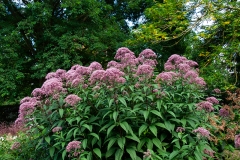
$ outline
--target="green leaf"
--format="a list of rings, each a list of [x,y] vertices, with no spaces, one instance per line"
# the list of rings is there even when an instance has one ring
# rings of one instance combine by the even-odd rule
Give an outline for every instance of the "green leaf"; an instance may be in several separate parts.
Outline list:
[[[154,138],[152,141],[156,147],[159,147],[157,148],[162,149],[161,141],[157,138]]]
[[[83,124],[82,126],[86,128],[91,132],[92,132],[92,126],[87,124]]]
[[[202,160],[202,154],[198,151],[194,151],[194,153],[196,160]]]
[[[118,139],[116,138],[111,138],[109,141],[107,148],[108,151],[116,141]]]
[[[48,136],[46,137],[45,138],[46,141],[49,145],[50,143],[50,137]]]
[[[166,129],[170,132],[174,131],[174,129],[175,125],[170,123],[169,121],[165,121],[164,124],[165,122]]]
[[[98,135],[95,133],[91,133],[88,135],[91,135],[99,140],[99,135]]]
[[[105,113],[102,119],[103,119],[109,114],[113,112],[111,111],[107,111],[109,112]]]
[[[55,147],[50,147],[49,152],[51,157],[53,157],[55,149]]]
[[[149,127],[145,124],[143,124],[139,129],[139,138],[141,136],[142,132],[143,132]]]
[[[136,160],[137,159],[136,152],[134,148],[126,148],[126,150],[129,154],[132,160]]]
[[[173,116],[175,119],[176,117],[176,115],[171,111],[166,111]]]
[[[67,152],[66,151],[65,149],[62,153],[62,159],[64,160]]]
[[[142,146],[146,143],[148,139],[146,138],[142,138],[144,139],[141,139],[140,143],[138,143],[137,147],[138,151],[141,151],[142,150]]]
[[[109,134],[116,125],[112,125],[112,126],[108,128],[107,132],[107,136],[108,138]]]
[[[101,157],[101,152],[99,148],[94,148],[93,151],[100,159]]]
[[[123,152],[123,150],[122,149],[118,149],[115,154],[115,160],[122,160]]]
[[[147,119],[149,114],[149,111],[143,111],[143,115],[145,120],[145,123]]]
[[[149,125],[149,128],[153,134],[157,137],[157,129],[155,125],[151,125],[150,127]]]
[[[108,127],[114,123],[115,122],[109,122],[109,123],[102,127],[99,131],[99,133],[104,130],[108,128]]]
[[[128,130],[126,126],[125,127],[125,123],[128,123],[126,122],[121,122],[120,125],[122,128],[123,129],[124,129],[127,135],[128,131]]]
[[[85,139],[83,140],[82,141],[82,145],[83,149],[86,149],[87,145],[87,141],[89,140]]]
[[[165,125],[164,124],[159,122],[160,123],[155,123],[155,126],[158,126],[162,128],[167,129]]]
[[[62,118],[63,116],[64,111],[61,107],[59,110],[60,117]]]
[[[110,99],[109,102],[109,107],[111,107],[111,106],[114,101],[114,99]]]
[[[169,158],[170,160],[177,156],[179,153],[179,151],[174,151],[170,154]]]
[[[112,148],[108,150],[107,151],[105,155],[106,158],[111,157],[109,156],[113,155],[113,153],[115,153],[116,148]]]
[[[118,138],[117,142],[119,146],[123,151],[124,149],[125,141],[126,141],[125,137],[121,137],[119,138]]]
[[[126,108],[127,106],[127,104],[124,98],[122,97],[118,97],[118,99]]]
[[[162,119],[163,119],[163,117],[161,113],[162,112],[160,112],[156,110],[151,110],[150,112],[156,115]]]
[[[147,148],[151,150],[152,150],[153,146],[153,144],[152,140],[148,138],[147,143]]]
[[[97,140],[98,141],[96,137],[93,137],[92,141],[91,142],[93,148],[94,144],[96,144]]]
[[[116,122],[118,114],[117,110],[116,112],[115,110],[113,113],[113,118],[115,122]]]
[[[129,131],[132,135],[133,133],[131,126],[125,121],[123,122],[122,123],[128,131],[129,134]]]
[[[93,156],[91,151],[90,153],[89,151],[87,158],[87,160],[92,160],[92,156]]]
[[[131,136],[127,136],[129,135],[125,136],[129,139],[131,139],[139,143],[140,143],[140,141],[138,137],[133,133]]]

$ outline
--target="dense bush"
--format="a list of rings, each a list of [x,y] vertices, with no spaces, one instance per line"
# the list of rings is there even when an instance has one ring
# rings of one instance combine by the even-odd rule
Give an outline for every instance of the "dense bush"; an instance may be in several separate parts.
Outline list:
[[[96,62],[91,63],[89,67],[75,65],[68,71],[60,69],[47,75],[46,79],[41,88],[36,88],[32,93],[32,97],[27,97],[21,100],[19,116],[15,123],[16,127],[25,125],[29,129],[27,133],[28,139],[19,146],[21,153],[18,157],[20,160],[22,155],[31,159],[74,159],[142,159],[142,157],[156,159],[195,159],[199,160],[214,157],[214,152],[210,146],[209,140],[213,139],[213,135],[208,131],[213,128],[209,123],[209,118],[214,115],[214,111],[218,111],[219,107],[219,101],[214,97],[207,97],[204,93],[206,84],[203,79],[199,77],[197,68],[198,64],[179,55],[172,55],[165,64],[165,71],[161,73],[154,72],[154,69],[157,63],[155,53],[149,49],[143,50],[137,58],[129,49],[123,47],[117,50],[115,58],[118,62],[114,61],[109,62],[105,71],[100,64]],[[29,149],[33,152],[27,157],[23,153]]]

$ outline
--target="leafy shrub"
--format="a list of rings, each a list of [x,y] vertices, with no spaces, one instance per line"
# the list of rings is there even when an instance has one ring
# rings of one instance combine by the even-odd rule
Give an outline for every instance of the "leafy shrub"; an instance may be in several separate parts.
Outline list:
[[[226,159],[237,159],[233,157],[235,156],[236,158],[237,151],[235,151],[234,152],[235,148],[240,148],[240,131],[239,133],[240,127],[239,123],[240,117],[240,89],[236,89],[233,93],[229,91],[226,91],[226,104],[222,105],[222,106],[219,111],[216,115],[209,118],[209,123],[213,126],[211,130],[214,134],[212,138],[212,146],[214,146],[214,150],[218,151],[219,153],[223,152],[221,155]],[[231,151],[235,153],[230,154]]]
[[[165,65],[165,71],[161,73],[154,72],[154,69],[157,63],[155,53],[149,49],[143,50],[137,58],[128,48],[119,48],[115,57],[116,61],[110,61],[105,71],[100,64],[96,62],[91,63],[89,67],[75,65],[68,71],[60,69],[47,75],[46,79],[41,88],[33,89],[32,96],[22,99],[19,112],[19,116],[15,123],[18,126],[26,125],[29,129],[27,134],[31,139],[27,148],[34,148],[35,152],[28,158],[37,159],[118,159],[140,159],[144,158],[165,159],[194,159],[201,160],[205,157],[209,158],[213,157],[213,152],[209,145],[212,134],[208,131],[212,126],[208,124],[209,117],[213,115],[213,111],[218,109],[218,100],[214,97],[206,98],[204,92],[206,83],[198,74],[197,63],[178,55],[171,55]]]

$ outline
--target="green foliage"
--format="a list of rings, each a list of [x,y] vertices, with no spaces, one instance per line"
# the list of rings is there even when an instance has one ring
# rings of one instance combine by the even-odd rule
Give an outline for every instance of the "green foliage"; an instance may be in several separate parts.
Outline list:
[[[34,146],[34,152],[31,158],[50,159],[67,159],[72,153],[67,152],[66,147],[71,141],[80,141],[81,143],[81,154],[71,159],[118,159],[140,159],[148,148],[152,153],[153,157],[158,157],[158,159],[202,159],[203,156],[208,157],[203,152],[204,149],[210,149],[207,138],[196,135],[193,130],[199,127],[209,128],[206,118],[213,114],[200,110],[196,110],[196,104],[205,97],[204,90],[200,84],[194,83],[190,83],[180,75],[181,71],[177,69],[172,71],[179,75],[172,82],[157,78],[158,72],[151,74],[151,71],[139,74],[141,66],[152,66],[139,62],[131,66],[126,66],[123,58],[120,64],[126,67],[121,69],[126,74],[122,77],[116,77],[111,79],[114,73],[117,76],[118,69],[114,68],[109,68],[105,71],[101,70],[92,71],[91,75],[83,74],[84,81],[76,87],[71,86],[63,79],[63,85],[68,90],[56,95],[44,96],[40,99],[33,114],[30,112],[25,118],[27,125],[30,129],[28,131],[32,138],[29,144],[24,145]],[[82,99],[74,104],[70,104],[66,98],[70,94],[76,95]],[[120,48],[117,53],[123,57],[128,54],[133,54],[127,48]],[[150,57],[147,57],[149,52],[155,54],[150,50],[143,51],[146,63],[154,59]],[[105,72],[97,76],[103,76],[94,83],[91,79],[99,72]],[[125,81],[122,83],[115,81],[124,77]],[[185,131],[175,131],[179,127],[183,127]],[[59,131],[54,131],[57,127],[61,127]],[[109,71],[115,69],[113,73]],[[104,79],[107,74],[108,79]]]
[[[99,1],[95,0],[79,1],[64,0],[48,1],[31,1],[27,0],[23,1],[11,1],[0,0],[0,48],[1,52],[0,61],[0,102],[12,102],[20,99],[26,95],[30,95],[30,93],[34,88],[39,87],[42,83],[46,74],[59,68],[68,69],[75,64],[83,64],[85,65],[97,60],[103,64],[113,57],[113,53],[121,44],[128,37],[129,29],[125,20],[127,19],[136,20],[147,6],[151,5],[152,0],[147,1],[145,0],[131,1],[127,0],[119,2],[113,0]]]

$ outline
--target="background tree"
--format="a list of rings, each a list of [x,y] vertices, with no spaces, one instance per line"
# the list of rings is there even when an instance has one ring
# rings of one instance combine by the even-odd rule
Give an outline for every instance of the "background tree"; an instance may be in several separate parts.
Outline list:
[[[164,1],[155,1],[154,5],[145,10],[145,18],[143,24],[133,31],[133,40],[127,41],[130,45],[135,44],[139,44],[143,46],[149,46],[157,52],[161,54],[163,60],[167,57],[167,55],[175,53],[184,54],[189,58],[193,59],[199,63],[200,67],[200,71],[209,85],[209,88],[220,87],[223,89],[229,89],[239,85],[238,77],[239,77],[239,32],[239,9],[240,1],[224,0],[219,1],[207,0],[199,0],[201,1],[191,0],[187,1],[183,0],[166,0]],[[159,48],[153,47],[155,44]],[[165,46],[171,46],[169,48]]]
[[[145,1],[141,0],[134,1],[128,0],[117,1],[111,0],[102,1],[92,0],[78,0],[74,1],[66,0],[36,0],[32,1],[28,0],[19,1],[7,0],[0,0],[0,84],[0,103],[17,101],[21,98],[29,94],[32,89],[40,86],[44,79],[46,73],[60,69],[67,69],[75,64],[82,64],[86,65],[92,61],[98,61],[103,63],[112,58],[116,50],[128,36],[130,31],[125,20],[127,19],[135,21],[141,16],[144,9],[152,4],[152,0]]]

